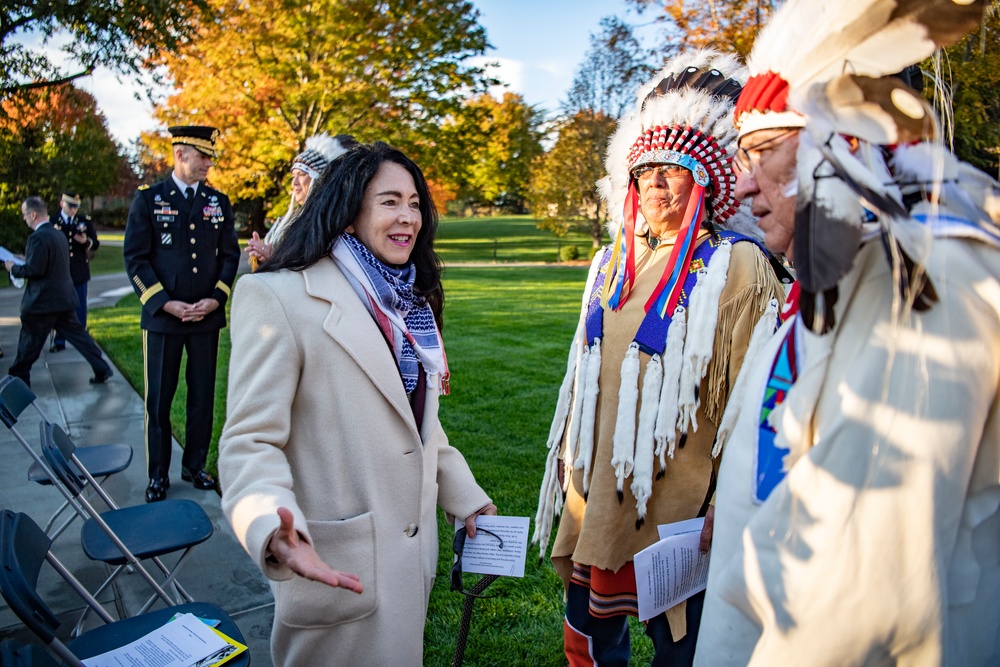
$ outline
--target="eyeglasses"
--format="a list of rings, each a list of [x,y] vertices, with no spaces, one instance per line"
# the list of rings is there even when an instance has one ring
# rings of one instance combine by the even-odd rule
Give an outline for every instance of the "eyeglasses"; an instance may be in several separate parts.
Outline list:
[[[737,149],[732,162],[734,173],[738,176],[745,173],[753,176],[760,163],[764,153],[776,149],[783,141],[799,132],[799,128],[794,128],[774,136],[770,137],[748,147]],[[751,151],[756,152],[756,158],[751,156]]]
[[[666,179],[671,178],[675,178],[682,175],[688,171],[685,167],[675,164],[662,164],[656,165],[652,164],[648,164],[636,168],[632,172],[632,177],[637,180],[645,180],[651,178],[654,171],[658,171],[661,176]]]
[[[78,204],[66,203],[66,206],[70,208],[79,208],[80,206],[80,204]]]
[[[472,592],[464,589],[462,579],[462,560],[467,534],[466,528],[462,527],[455,534],[453,541],[453,550],[456,555],[456,560],[451,569],[451,591],[458,591],[464,595],[475,598],[485,599],[497,596],[495,595],[482,595],[475,591],[475,586]],[[498,535],[490,531],[483,528],[477,528],[477,534],[484,533],[493,537],[500,543],[498,548],[503,549],[504,544],[502,538]]]

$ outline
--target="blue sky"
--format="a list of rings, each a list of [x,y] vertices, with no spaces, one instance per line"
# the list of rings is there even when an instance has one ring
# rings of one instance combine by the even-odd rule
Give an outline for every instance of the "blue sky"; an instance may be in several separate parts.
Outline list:
[[[626,0],[578,0],[574,2],[563,0],[472,0],[481,13],[480,22],[486,28],[490,44],[495,48],[487,53],[485,60],[500,61],[499,77],[511,85],[508,89],[523,94],[527,102],[554,112],[565,96],[576,70],[589,47],[591,33],[598,32],[601,18],[612,15],[623,17],[630,23],[637,22],[636,14],[627,12]],[[654,14],[648,11],[642,18],[647,23]]]
[[[598,31],[600,19],[605,16],[617,15],[635,23],[636,15],[627,13],[626,0],[472,0],[481,15],[480,22],[486,28],[490,44],[495,48],[488,51],[483,61],[497,61],[501,66],[494,75],[510,84],[507,89],[522,94],[527,102],[549,111],[555,111],[570,85],[575,71],[588,48],[590,33]],[[119,82],[108,72],[100,72],[78,81],[78,85],[94,94],[107,118],[109,128],[118,141],[124,144],[131,143],[142,131],[156,128],[149,104],[135,99],[136,86],[130,82]],[[642,18],[648,20],[650,13]]]

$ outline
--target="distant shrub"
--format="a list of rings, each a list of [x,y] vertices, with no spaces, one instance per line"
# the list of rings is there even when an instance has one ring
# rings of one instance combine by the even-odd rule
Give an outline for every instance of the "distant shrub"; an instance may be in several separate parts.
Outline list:
[[[580,255],[578,247],[574,245],[566,245],[561,247],[559,253],[560,257],[560,261],[566,262],[567,261],[572,261],[578,259]]]
[[[0,244],[15,254],[23,253],[28,235],[29,229],[22,218],[19,203],[15,205],[0,207]]]
[[[86,213],[97,227],[125,229],[129,209],[125,207],[121,208],[111,208],[95,210]]]

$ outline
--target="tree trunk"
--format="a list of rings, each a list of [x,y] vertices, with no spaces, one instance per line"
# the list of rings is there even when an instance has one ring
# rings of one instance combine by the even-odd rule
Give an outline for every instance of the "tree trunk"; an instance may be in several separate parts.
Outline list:
[[[244,223],[239,231],[239,235],[249,237],[255,231],[262,237],[266,234],[264,204],[262,198],[256,198],[245,200],[236,205],[237,213],[236,212],[237,219],[243,218]]]

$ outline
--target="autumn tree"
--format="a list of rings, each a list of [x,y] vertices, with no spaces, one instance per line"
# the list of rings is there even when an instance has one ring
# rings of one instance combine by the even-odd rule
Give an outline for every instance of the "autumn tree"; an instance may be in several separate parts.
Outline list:
[[[572,115],[582,110],[598,111],[614,118],[620,117],[635,101],[636,90],[659,66],[662,60],[643,48],[628,24],[616,17],[606,17],[601,20],[599,33],[590,35],[590,46],[575,74],[567,99],[562,105],[563,112]]]
[[[19,212],[20,202],[29,195],[40,195],[54,208],[62,190],[70,186],[86,197],[108,194],[127,173],[128,165],[108,131],[105,119],[91,94],[68,85],[28,91],[0,103],[0,208],[5,209],[4,229],[21,238],[26,231],[17,214],[12,216],[11,211]]]
[[[538,227],[560,234],[576,229],[589,235],[596,249],[602,243],[607,212],[596,185],[597,181],[604,176],[604,156],[617,119],[634,104],[637,89],[659,65],[652,53],[644,50],[628,24],[615,17],[601,19],[599,32],[590,36],[590,46],[577,70],[566,100],[562,105],[563,117],[555,125],[558,136],[552,149],[537,161],[533,169],[530,198],[532,211],[539,219]]]
[[[948,125],[954,150],[959,157],[995,177],[1000,176],[1000,94],[1000,2],[990,2],[980,29],[944,51],[940,58],[932,59],[922,64],[925,71],[941,70],[941,82],[948,95],[937,97],[937,107],[946,107],[945,118],[952,120]],[[938,91],[932,86],[926,86],[927,95],[933,98]],[[935,66],[935,59],[940,63],[940,67]]]
[[[194,123],[215,125],[223,130],[218,165],[211,177],[215,185],[248,208],[257,229],[267,211],[274,215],[286,206],[290,162],[309,136],[322,131],[353,134],[360,141],[384,140],[400,147],[416,160],[432,180],[438,175],[434,157],[448,136],[443,128],[447,120],[461,113],[463,97],[481,94],[493,81],[468,60],[483,53],[487,45],[485,32],[478,22],[478,12],[465,0],[276,0],[234,3],[227,0],[208,0],[213,19],[200,24],[196,35],[176,53],[162,58],[178,92],[155,112],[166,125]]]
[[[125,76],[138,76],[151,53],[175,48],[190,32],[204,0],[5,0],[0,8],[0,98],[24,91],[55,86],[89,74],[101,65]],[[55,59],[49,52],[53,45],[60,45],[61,56]]]
[[[628,4],[635,8],[641,16],[647,11],[655,14],[654,20],[662,26],[663,47],[662,54],[667,58],[676,51],[691,48],[713,47],[724,52],[734,52],[745,58],[750,52],[754,39],[775,8],[776,3],[772,0],[628,0]]]
[[[615,119],[599,111],[583,110],[561,123],[558,129],[558,138],[550,151],[537,159],[532,172],[530,199],[532,213],[540,219],[538,226],[562,235],[573,229],[589,234],[596,249],[602,244],[607,211],[599,193],[596,182],[605,175],[604,162],[605,148],[616,124]]]
[[[531,165],[534,159],[543,152],[541,146],[543,114],[534,107],[525,103],[522,96],[507,92],[499,102],[488,93],[468,101],[460,114],[449,124],[450,136],[446,142],[457,154],[449,157],[446,163],[452,167],[446,177],[458,185],[458,197],[467,205],[479,208],[499,209],[511,213],[522,213],[526,211]]]

